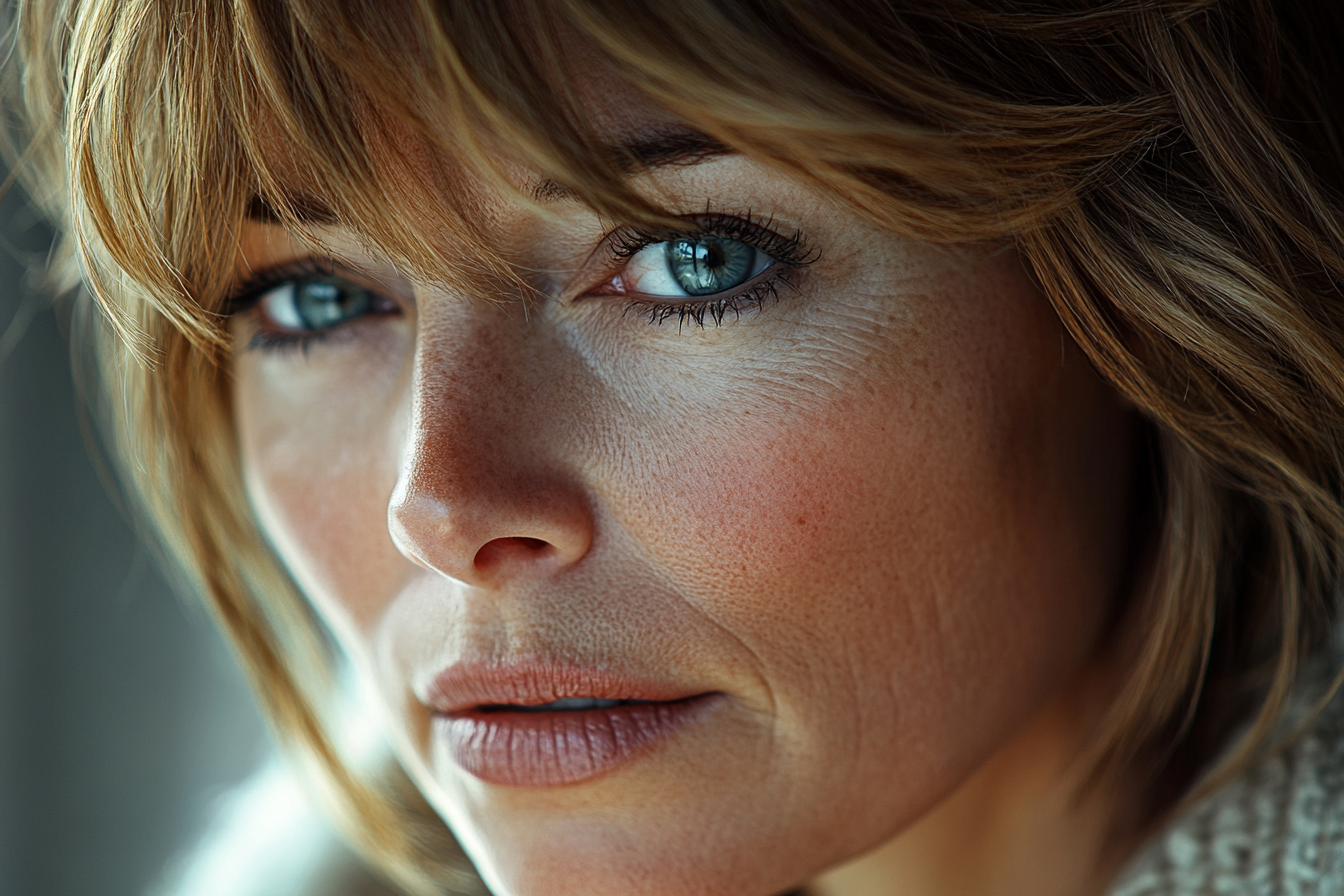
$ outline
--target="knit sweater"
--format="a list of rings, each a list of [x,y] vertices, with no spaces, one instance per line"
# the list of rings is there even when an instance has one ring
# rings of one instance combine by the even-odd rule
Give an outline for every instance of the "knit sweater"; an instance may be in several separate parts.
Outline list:
[[[1344,700],[1336,698],[1305,735],[1284,750],[1259,763],[1185,813],[1146,846],[1122,874],[1107,896],[1344,896]]]

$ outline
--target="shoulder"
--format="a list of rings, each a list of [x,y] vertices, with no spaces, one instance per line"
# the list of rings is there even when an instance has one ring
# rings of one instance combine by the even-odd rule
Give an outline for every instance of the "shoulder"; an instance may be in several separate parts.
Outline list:
[[[1337,697],[1306,733],[1288,747],[1257,764],[1181,816],[1153,840],[1124,871],[1107,896],[1193,896],[1231,894],[1250,896],[1286,894],[1344,894],[1344,699]]]

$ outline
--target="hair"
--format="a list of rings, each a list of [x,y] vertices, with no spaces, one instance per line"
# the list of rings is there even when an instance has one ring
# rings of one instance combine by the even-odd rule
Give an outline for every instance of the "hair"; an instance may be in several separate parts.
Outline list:
[[[312,611],[261,534],[244,494],[231,419],[226,302],[248,206],[262,201],[278,220],[303,231],[306,195],[414,275],[457,283],[479,295],[482,276],[516,296],[524,290],[474,221],[470,191],[442,187],[454,171],[515,190],[502,158],[553,179],[614,220],[657,224],[667,216],[621,177],[631,163],[603,145],[579,95],[572,50],[596,53],[637,91],[727,148],[816,185],[880,226],[942,244],[1004,240],[1017,248],[1067,330],[1093,365],[1149,421],[1151,478],[1125,610],[1137,621],[1126,677],[1089,754],[1101,779],[1137,769],[1149,777],[1223,753],[1226,776],[1268,748],[1308,657],[1328,645],[1344,568],[1344,294],[1344,145],[1336,98],[1344,93],[1344,6],[1330,2],[1175,0],[480,0],[28,0],[17,7],[10,99],[22,133],[18,173],[63,236],[55,265],[78,307],[102,309],[95,349],[109,435],[148,520],[230,637],[276,730],[334,784],[348,825],[369,855],[410,891],[477,888],[444,827],[398,770],[360,774],[344,761],[330,733],[331,656]],[[475,269],[448,264],[427,222],[470,242]]]

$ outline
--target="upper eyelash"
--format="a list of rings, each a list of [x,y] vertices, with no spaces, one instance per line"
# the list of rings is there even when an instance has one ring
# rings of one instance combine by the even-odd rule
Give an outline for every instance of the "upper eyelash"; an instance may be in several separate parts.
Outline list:
[[[318,257],[305,257],[291,262],[269,267],[251,274],[233,288],[223,303],[222,312],[224,316],[232,316],[243,313],[253,308],[268,291],[286,283],[311,277],[341,277],[341,269],[333,259]]]
[[[692,225],[684,230],[671,230],[660,232],[646,232],[630,226],[620,227],[613,231],[608,239],[613,256],[618,259],[629,258],[648,246],[677,239],[705,237],[717,237],[737,240],[752,246],[778,262],[797,267],[809,265],[819,257],[819,253],[809,248],[802,233],[796,230],[788,236],[772,229],[773,217],[760,221],[749,211],[742,215],[733,215],[717,212],[708,212],[693,219]]]

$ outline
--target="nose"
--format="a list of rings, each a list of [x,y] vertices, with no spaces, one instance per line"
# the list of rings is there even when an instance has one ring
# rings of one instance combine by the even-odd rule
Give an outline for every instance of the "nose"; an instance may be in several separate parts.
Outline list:
[[[387,509],[389,533],[400,552],[419,565],[476,587],[500,588],[517,579],[551,575],[577,564],[591,549],[594,525],[585,488],[570,471],[572,458],[564,456],[565,393],[553,365],[538,364],[534,346],[458,329],[450,343],[421,340],[413,376],[411,418],[397,483]]]

